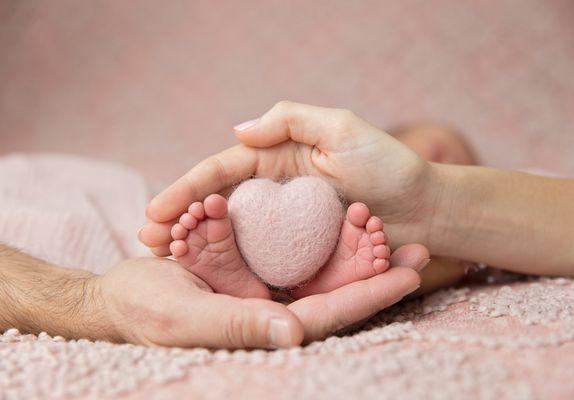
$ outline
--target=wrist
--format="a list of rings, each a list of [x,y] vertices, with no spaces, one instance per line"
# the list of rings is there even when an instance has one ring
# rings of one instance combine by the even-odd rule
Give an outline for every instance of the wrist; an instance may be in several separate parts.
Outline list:
[[[71,285],[76,289],[71,289],[77,293],[73,296],[77,306],[72,322],[69,326],[70,334],[66,337],[75,338],[83,338],[95,340],[104,340],[114,342],[118,342],[122,341],[112,321],[111,314],[104,293],[102,286],[102,277],[94,274],[77,271],[86,275],[79,274],[71,278]]]
[[[471,205],[465,195],[467,191],[468,172],[467,167],[434,163],[429,163],[429,170],[423,196],[423,205],[419,210],[422,215],[419,219],[421,222],[419,227],[422,237],[422,242],[429,250],[431,254],[449,257],[456,257],[457,249],[468,237],[468,229],[462,234],[458,228],[472,226],[472,220],[479,216],[472,216],[472,212],[469,208]]]
[[[1,273],[0,280],[0,331],[14,327],[23,332],[37,334],[43,331],[53,336],[57,335],[69,338],[79,338],[115,340],[117,336],[108,321],[105,305],[101,293],[99,277],[86,271],[69,269],[57,267],[38,259],[2,246],[0,254]]]
[[[31,314],[32,320],[27,322],[34,328],[34,333],[45,331],[50,334],[56,334],[71,339],[77,339],[81,338],[95,340],[118,341],[114,326],[110,323],[105,300],[102,294],[100,277],[86,271],[53,267],[47,280],[49,285],[43,294],[44,301],[40,306],[31,303],[28,307],[36,311]]]

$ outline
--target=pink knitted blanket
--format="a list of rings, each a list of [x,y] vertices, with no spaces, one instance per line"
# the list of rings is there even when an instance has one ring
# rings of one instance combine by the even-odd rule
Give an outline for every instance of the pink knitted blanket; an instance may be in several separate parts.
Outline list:
[[[383,311],[355,333],[288,350],[268,351],[217,351],[150,348],[85,341],[68,341],[59,337],[23,335],[12,329],[0,335],[0,399],[27,398],[277,398],[281,399],[420,398],[495,399],[574,398],[572,364],[574,360],[574,282],[570,279],[536,279],[448,289]],[[0,241],[63,266],[84,268],[99,274],[123,258],[146,254],[136,241],[135,232],[143,222],[143,211],[147,198],[146,185],[137,174],[120,166],[68,157],[43,155],[31,156],[0,157]]]

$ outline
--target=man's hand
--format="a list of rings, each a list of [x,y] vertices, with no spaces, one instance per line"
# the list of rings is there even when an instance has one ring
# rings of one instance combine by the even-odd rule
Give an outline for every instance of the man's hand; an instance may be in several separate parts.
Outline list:
[[[124,261],[101,277],[85,271],[60,268],[0,244],[0,332],[14,327],[24,332],[37,334],[42,331],[67,338],[101,340],[151,345],[191,347],[196,346],[237,348],[244,347],[287,347],[299,344],[303,339],[303,327],[298,318],[282,304],[270,300],[244,299],[213,293],[210,287],[172,260],[144,258]]]
[[[288,347],[323,338],[335,331],[365,319],[382,309],[395,303],[419,286],[420,278],[416,271],[418,265],[428,257],[428,252],[396,251],[391,258],[391,270],[381,275],[347,285],[332,292],[307,297],[286,306],[270,300],[237,298],[213,292],[209,286],[175,262],[167,259],[145,258],[124,261],[101,277],[82,271],[59,268],[0,245],[0,331],[13,327],[25,332],[36,333],[43,331],[68,338],[83,338],[150,345],[225,348],[259,347],[264,348]]]
[[[138,344],[185,347],[240,348],[250,347],[267,348],[289,347],[300,344],[303,339],[303,326],[297,317],[282,304],[262,299],[244,299],[216,293],[203,281],[170,259],[141,258],[124,261],[97,280],[98,291],[113,329],[120,340]]]
[[[172,260],[153,258],[144,258],[125,261],[98,279],[99,292],[117,336],[128,342],[150,345],[189,347],[197,346],[234,348],[255,347],[265,348],[288,347],[324,338],[334,332],[360,321],[393,304],[419,287],[420,277],[414,269],[429,257],[424,247],[411,252],[405,245],[401,251],[397,250],[391,257],[391,269],[385,273],[363,281],[355,282],[328,293],[305,297],[286,306],[270,300],[258,299],[245,299],[214,293],[207,284]]]

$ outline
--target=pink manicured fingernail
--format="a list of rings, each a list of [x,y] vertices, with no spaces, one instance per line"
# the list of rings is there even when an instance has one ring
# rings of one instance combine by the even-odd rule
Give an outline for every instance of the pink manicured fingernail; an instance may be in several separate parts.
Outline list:
[[[429,258],[430,259],[425,259],[414,268],[415,271],[420,272],[430,263],[431,259]]]
[[[256,119],[250,120],[234,126],[234,130],[240,132],[248,129],[256,125],[261,120],[258,118]]]

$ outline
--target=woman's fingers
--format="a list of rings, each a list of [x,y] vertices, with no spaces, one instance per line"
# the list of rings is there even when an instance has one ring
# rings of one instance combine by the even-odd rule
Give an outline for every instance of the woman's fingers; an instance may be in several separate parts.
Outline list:
[[[177,329],[181,342],[175,345],[186,346],[200,346],[214,348],[285,348],[299,345],[303,339],[303,326],[296,316],[283,305],[270,300],[254,299],[242,299],[220,294],[198,291],[194,291],[189,297],[189,301],[184,302],[189,306],[179,310],[179,315],[174,316],[178,320]]]
[[[338,151],[343,143],[351,139],[353,130],[369,125],[353,113],[347,110],[326,108],[285,101],[281,101],[259,119],[246,122],[235,127],[236,136],[243,144],[254,147],[270,147],[288,140],[306,144],[310,146],[317,146],[325,151]]]
[[[149,219],[156,222],[165,222],[178,217],[192,201],[202,200],[210,193],[216,193],[249,177],[255,173],[259,162],[257,150],[251,147],[269,147],[289,140],[317,147],[324,151],[344,151],[348,148],[357,146],[358,141],[375,140],[381,136],[365,134],[370,131],[380,132],[348,110],[325,108],[290,102],[280,102],[256,122],[252,122],[236,127],[236,134],[240,141],[247,146],[240,145],[222,152],[203,161],[152,200],[148,206],[146,212]],[[281,163],[291,159],[292,154],[282,153],[283,158],[278,160],[269,160],[264,167],[270,168],[276,163]]]
[[[179,217],[193,201],[202,201],[208,194],[216,193],[245,179],[254,174],[257,164],[256,150],[240,145],[226,150],[203,161],[198,164],[182,177],[158,195],[151,201],[146,210],[147,217],[151,220],[157,222],[166,222]]]
[[[292,303],[288,307],[298,318],[305,328],[305,342],[323,339],[330,334],[369,317],[383,309],[399,301],[405,296],[418,288],[420,284],[420,276],[412,268],[404,267],[395,267],[384,273],[365,280],[354,282],[328,293],[309,296]]]
[[[148,247],[152,248],[164,246],[168,245],[172,240],[171,234],[171,230],[173,226],[179,219],[175,219],[168,222],[156,223],[158,222],[149,222],[141,228],[138,234],[138,238],[142,243]]]

